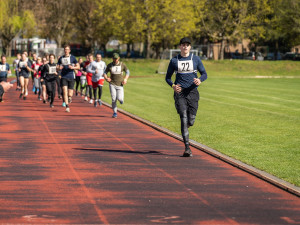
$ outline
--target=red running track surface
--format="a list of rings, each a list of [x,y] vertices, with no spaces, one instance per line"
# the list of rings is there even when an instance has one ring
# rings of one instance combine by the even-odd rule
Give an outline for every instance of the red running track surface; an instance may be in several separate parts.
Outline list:
[[[18,99],[19,92],[12,90],[4,95],[5,102],[0,104],[1,115],[0,130],[0,223],[21,224],[166,224],[300,224],[300,199],[274,186],[198,150],[192,149],[194,157],[190,158],[179,157],[183,154],[183,143],[157,131],[120,113],[117,119],[111,118],[112,110],[106,106],[96,107],[83,101],[82,97],[73,97],[70,113],[66,113],[61,105],[61,100],[56,99],[54,103],[55,107],[51,109],[48,104],[44,104],[31,92],[27,100]]]

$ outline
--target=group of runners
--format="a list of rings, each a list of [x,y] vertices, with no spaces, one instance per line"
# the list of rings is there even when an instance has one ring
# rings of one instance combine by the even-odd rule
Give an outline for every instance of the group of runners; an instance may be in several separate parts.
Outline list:
[[[109,84],[109,88],[111,93],[113,114],[112,117],[117,119],[117,100],[123,105],[124,99],[124,91],[123,86],[126,84],[129,77],[129,71],[125,64],[120,61],[120,56],[116,53],[113,54],[113,62],[107,65],[102,59],[101,54],[97,54],[95,61],[93,54],[88,54],[84,62],[81,57],[77,60],[74,56],[70,54],[70,46],[64,46],[64,55],[58,58],[57,62],[54,54],[45,55],[41,58],[34,53],[29,60],[27,52],[19,53],[13,63],[15,70],[17,81],[17,90],[21,92],[19,96],[20,99],[26,100],[29,93],[28,88],[30,77],[32,78],[33,86],[32,91],[36,94],[38,99],[44,103],[49,103],[51,108],[54,108],[55,93],[58,92],[58,98],[62,100],[62,104],[66,112],[70,112],[70,104],[75,90],[75,96],[79,95],[84,96],[84,100],[97,107],[102,105],[101,99],[102,93],[102,89],[105,79]],[[11,73],[9,65],[6,61],[6,57],[2,55],[2,60],[0,66],[0,81],[7,81],[7,74]]]
[[[94,103],[94,106],[101,105],[102,87],[105,79],[109,84],[112,101],[113,117],[117,118],[117,100],[123,105],[124,99],[124,92],[123,85],[126,84],[129,77],[129,71],[125,64],[119,61],[120,57],[116,52],[113,56],[113,62],[106,66],[105,62],[101,60],[101,55],[96,54],[96,61],[94,61],[93,55],[89,54],[85,63],[81,58],[78,62],[74,56],[70,55],[70,47],[66,45],[64,49],[65,55],[59,58],[57,63],[55,63],[55,56],[50,53],[49,58],[35,59],[34,57],[32,63],[27,57],[27,52],[23,53],[18,61],[15,61],[16,66],[16,73],[19,78],[18,89],[21,90],[20,98],[26,99],[28,92],[28,85],[30,72],[32,71],[35,88],[35,92],[39,99],[41,94],[43,102],[46,103],[46,89],[49,103],[52,108],[55,96],[56,84],[58,84],[58,90],[59,98],[63,98],[63,106],[66,107],[66,112],[70,112],[69,105],[72,101],[74,85],[76,81],[76,95],[78,95],[78,87],[81,87],[80,94],[82,95],[85,87],[85,98],[86,102],[90,98],[90,104]],[[189,144],[189,127],[194,125],[198,108],[198,103],[200,96],[197,88],[201,83],[207,79],[207,73],[199,57],[190,53],[191,47],[191,40],[186,37],[181,39],[179,45],[181,53],[171,59],[168,68],[165,79],[167,83],[171,86],[174,92],[175,107],[180,117],[181,125],[181,132],[185,148],[183,157],[191,157],[192,153]],[[6,58],[2,56],[0,78],[11,70],[6,62]],[[8,87],[6,83],[1,83],[0,79],[0,83],[5,86],[0,88],[0,92]],[[171,79],[174,73],[176,74],[175,82]],[[200,72],[201,76],[197,77],[197,72]],[[60,85],[62,90],[60,92]]]

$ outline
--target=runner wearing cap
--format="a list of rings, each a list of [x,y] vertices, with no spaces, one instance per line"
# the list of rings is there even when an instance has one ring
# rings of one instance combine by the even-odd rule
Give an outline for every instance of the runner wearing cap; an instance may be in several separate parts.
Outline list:
[[[117,117],[117,99],[122,105],[124,101],[124,91],[123,87],[127,82],[130,73],[128,69],[124,63],[119,61],[120,57],[118,53],[114,53],[113,56],[113,62],[109,64],[108,65],[104,73],[104,79],[111,84],[109,84],[112,101],[112,105],[113,113],[112,117],[115,118]],[[123,78],[123,72],[125,72],[126,73],[125,78]],[[110,72],[110,77],[107,76],[108,72]]]
[[[189,38],[185,37],[180,40],[180,46],[181,53],[170,60],[165,80],[172,87],[174,91],[175,108],[180,116],[181,124],[181,130],[183,141],[185,145],[185,149],[183,157],[188,157],[193,156],[189,146],[189,134],[188,127],[193,126],[196,116],[198,108],[199,94],[197,89],[200,84],[207,79],[207,74],[203,65],[199,57],[192,54],[190,54],[191,42]],[[174,84],[171,78],[175,71],[176,77]],[[197,75],[197,71],[199,71],[201,75],[198,79]]]

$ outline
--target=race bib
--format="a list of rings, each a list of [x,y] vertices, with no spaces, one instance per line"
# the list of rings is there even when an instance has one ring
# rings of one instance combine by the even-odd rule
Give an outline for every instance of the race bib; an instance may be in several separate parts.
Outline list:
[[[6,65],[0,65],[0,70],[1,72],[5,72],[6,70]]]
[[[19,67],[22,68],[24,68],[26,63],[27,62],[23,62],[23,61],[19,63]]]
[[[66,66],[71,64],[70,59],[70,57],[63,57],[62,60],[62,65]]]
[[[102,63],[97,63],[97,69],[100,70],[104,70],[104,64]]]
[[[55,74],[56,72],[56,66],[50,66],[49,69],[49,74]]]
[[[111,67],[111,73],[114,74],[121,74],[121,66],[115,66]]]
[[[181,73],[192,73],[194,71],[193,66],[193,61],[191,60],[183,61],[179,61],[178,59],[178,72]]]

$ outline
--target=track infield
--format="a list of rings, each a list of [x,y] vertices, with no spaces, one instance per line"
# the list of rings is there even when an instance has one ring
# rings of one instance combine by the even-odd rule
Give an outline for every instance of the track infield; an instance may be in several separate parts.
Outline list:
[[[6,224],[300,224],[300,198],[196,149],[192,148],[194,158],[182,158],[183,143],[120,113],[117,119],[111,118],[112,110],[104,105],[96,108],[84,101],[82,97],[73,97],[70,113],[65,113],[60,100],[56,99],[53,109],[39,100],[31,91],[27,100],[18,99],[19,92],[11,89],[4,97],[5,102],[0,104],[2,118],[0,124],[0,223]]]

